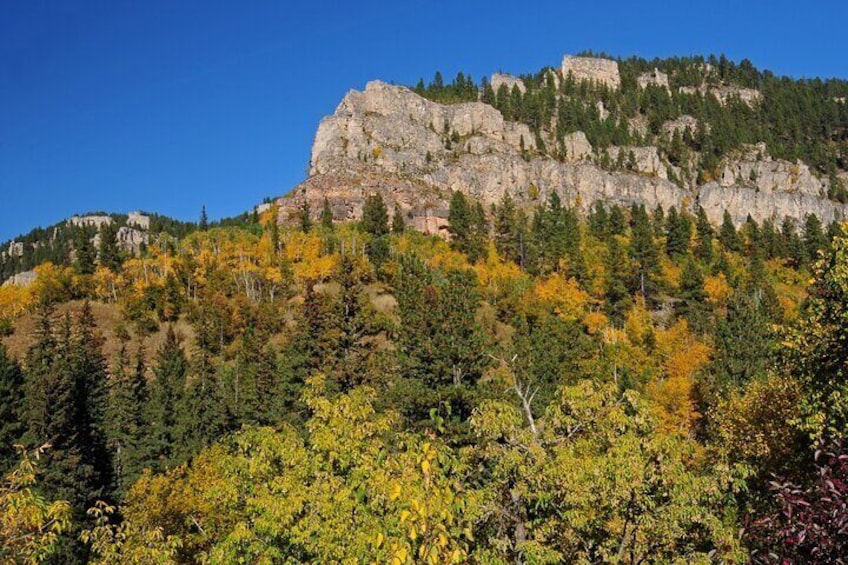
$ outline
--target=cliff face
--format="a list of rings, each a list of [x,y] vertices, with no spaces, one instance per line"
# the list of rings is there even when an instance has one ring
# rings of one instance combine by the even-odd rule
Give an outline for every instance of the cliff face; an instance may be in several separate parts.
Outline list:
[[[623,204],[644,203],[647,208],[675,206],[679,209],[703,205],[712,222],[719,223],[726,208],[738,224],[750,216],[759,222],[786,217],[802,220],[807,213],[815,213],[825,222],[846,217],[846,207],[827,199],[828,183],[812,174],[806,165],[770,159],[764,146],[756,146],[724,163],[721,177],[704,185],[681,187],[667,179],[669,168],[654,147],[611,148],[605,152],[613,159],[627,155],[629,172],[609,172],[594,164],[600,157],[580,132],[567,136],[565,158],[555,159],[537,150],[535,136],[526,125],[505,121],[499,110],[479,102],[443,106],[421,97],[408,89],[374,81],[363,91],[349,91],[333,115],[322,120],[315,137],[310,164],[310,179],[295,190],[290,198],[281,200],[282,214],[288,214],[305,201],[316,214],[327,196],[337,219],[358,218],[364,198],[372,192],[380,192],[391,206],[397,204],[417,228],[434,232],[442,224],[451,190],[459,190],[488,204],[498,202],[505,192],[520,202],[544,201],[551,192],[557,192],[564,201],[587,210],[596,201]]]

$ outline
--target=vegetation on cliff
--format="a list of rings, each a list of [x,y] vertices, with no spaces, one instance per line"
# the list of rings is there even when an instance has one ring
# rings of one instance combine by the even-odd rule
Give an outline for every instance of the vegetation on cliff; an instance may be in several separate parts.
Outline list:
[[[297,226],[278,225],[276,207],[237,226],[206,226],[166,245],[151,244],[138,257],[96,258],[92,269],[42,263],[30,287],[0,286],[0,317],[15,329],[0,349],[2,469],[0,543],[21,562],[94,563],[368,562],[415,563],[766,562],[808,562],[844,551],[844,531],[846,388],[843,348],[847,241],[837,224],[825,229],[812,218],[798,231],[792,223],[715,227],[686,211],[596,206],[585,220],[555,197],[531,211],[518,207],[507,197],[488,210],[458,193],[451,199],[449,241],[407,230],[375,194],[361,223],[302,222]],[[18,457],[13,442],[38,455]]]

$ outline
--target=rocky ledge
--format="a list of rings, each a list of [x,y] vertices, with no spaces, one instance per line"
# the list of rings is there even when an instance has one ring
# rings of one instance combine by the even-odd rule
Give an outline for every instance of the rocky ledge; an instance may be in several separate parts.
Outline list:
[[[459,190],[487,204],[499,201],[506,192],[521,203],[543,202],[551,192],[557,192],[563,201],[586,210],[597,201],[622,204],[642,203],[650,209],[655,207],[689,209],[702,204],[711,221],[719,224],[726,209],[737,224],[750,216],[759,222],[769,219],[780,221],[786,216],[799,221],[812,212],[824,222],[846,218],[847,207],[828,199],[828,180],[816,177],[806,165],[772,159],[764,146],[756,146],[725,162],[721,178],[704,184],[681,187],[668,179],[667,167],[654,147],[621,149],[636,159],[630,171],[607,171],[595,164],[601,153],[593,149],[581,132],[569,135],[565,159],[555,159],[537,150],[535,137],[526,125],[506,121],[497,109],[480,101],[446,106],[426,99],[406,88],[373,81],[362,91],[349,91],[333,114],[323,119],[315,136],[310,164],[310,178],[294,190],[290,197],[279,200],[284,217],[306,202],[317,215],[325,197],[331,202],[336,219],[358,218],[366,195],[379,191],[390,205],[400,207],[415,227],[432,232],[444,225],[443,217],[451,191]],[[606,152],[615,156],[617,148]]]

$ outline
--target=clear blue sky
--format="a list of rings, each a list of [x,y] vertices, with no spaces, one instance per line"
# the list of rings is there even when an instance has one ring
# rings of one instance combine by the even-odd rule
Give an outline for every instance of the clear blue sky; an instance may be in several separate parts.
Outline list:
[[[266,196],[283,194],[304,178],[313,135],[321,116],[331,113],[345,92],[376,78],[408,85],[440,69],[448,79],[461,70],[479,78],[494,71],[528,72],[559,63],[562,54],[589,49],[624,56],[661,56],[724,53],[736,61],[748,57],[759,67],[794,76],[848,77],[846,30],[848,11],[845,1],[611,1],[605,2],[556,0],[543,2],[455,1],[340,2],[143,0],[73,1],[0,0],[0,241],[79,212],[94,210],[121,211],[144,209],[194,221],[204,203],[213,219],[243,212]]]

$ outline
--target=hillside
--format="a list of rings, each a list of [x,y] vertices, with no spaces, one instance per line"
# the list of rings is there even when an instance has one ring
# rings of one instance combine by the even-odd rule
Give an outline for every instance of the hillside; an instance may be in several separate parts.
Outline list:
[[[432,83],[409,89],[375,81],[362,92],[350,91],[333,114],[321,122],[313,144],[309,179],[279,203],[286,218],[305,201],[316,216],[326,196],[337,219],[357,218],[368,191],[379,189],[391,207],[395,203],[419,230],[442,227],[450,192],[457,189],[489,206],[508,194],[514,201],[532,206],[545,201],[553,191],[568,205],[576,205],[584,214],[597,202],[684,209],[694,213],[700,205],[714,225],[720,224],[726,210],[738,227],[748,218],[780,224],[787,217],[799,224],[811,213],[825,224],[845,217],[846,156],[848,152],[848,84],[844,81],[795,81],[759,71],[746,62],[737,65],[724,59],[613,60],[565,56],[562,67],[516,77],[497,73],[480,85],[461,74],[449,85],[438,74]]]
[[[4,273],[14,277],[0,288],[0,561],[75,565],[249,563],[537,564],[582,563],[842,563],[848,519],[848,237],[839,195],[844,140],[832,135],[844,114],[832,113],[805,145],[785,137],[769,99],[840,95],[843,82],[788,81],[722,60],[624,61],[567,56],[562,68],[519,77],[497,74],[480,87],[465,76],[412,89],[376,82],[349,94],[317,130],[308,178],[290,194],[234,219],[185,223],[147,214],[78,216],[5,245]],[[729,112],[755,116],[733,143],[723,140]],[[574,113],[578,107],[601,110],[610,114],[588,122]],[[799,135],[817,115],[803,105],[805,117],[792,120]],[[549,95],[552,106],[542,112],[534,101]],[[680,116],[666,106],[696,105]],[[685,147],[674,161],[677,130]]]

